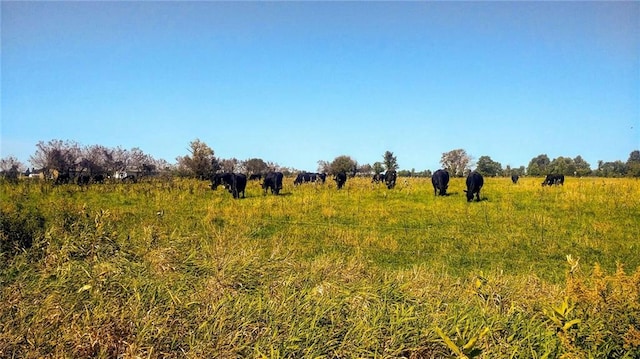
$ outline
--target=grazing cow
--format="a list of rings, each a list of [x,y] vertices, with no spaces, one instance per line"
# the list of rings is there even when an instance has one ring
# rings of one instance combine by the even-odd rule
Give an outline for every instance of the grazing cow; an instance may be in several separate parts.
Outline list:
[[[347,176],[345,172],[340,172],[335,175],[334,176],[334,181],[336,181],[337,187],[339,189],[341,189],[346,182],[347,180]]]
[[[563,185],[564,181],[564,175],[560,174],[548,174],[542,184],[542,186],[561,185]]]
[[[233,196],[233,198],[240,198],[240,193],[242,193],[242,198],[245,198],[245,190],[247,182],[247,178],[244,174],[234,173],[221,173],[215,174],[211,177],[211,189],[216,190],[219,185],[223,185]]]
[[[388,170],[385,174],[385,183],[388,189],[393,189],[395,186],[396,185],[397,173],[395,170]]]
[[[93,178],[92,177],[94,183],[104,183],[105,178],[103,174],[96,174],[98,175],[94,175]]]
[[[123,178],[122,177],[122,182],[125,183],[137,183],[137,179],[135,175],[128,175]]]
[[[448,171],[440,169],[433,173],[432,178],[431,176],[432,183],[434,190],[434,195],[446,196],[446,190],[448,189],[448,185],[450,177]]]
[[[519,179],[519,176],[516,174],[515,174],[511,176],[512,181],[514,184],[518,184],[517,183]]]
[[[281,172],[268,172],[265,176],[262,186],[266,195],[268,189],[271,189],[272,194],[278,195],[280,190],[282,189],[282,185],[283,175]]]
[[[60,175],[59,173],[55,179],[54,184],[54,185],[58,185],[67,184],[71,181],[71,175],[70,177],[69,173],[60,173]]]
[[[466,192],[466,197],[468,202],[472,201],[475,193],[476,201],[480,201],[480,191],[483,185],[483,178],[481,174],[473,170],[468,176],[466,180],[466,184],[467,188],[464,192]]]
[[[294,181],[294,185],[297,185],[308,182],[315,182],[320,181],[324,183],[326,179],[326,174],[322,173],[316,173],[302,172],[300,173],[299,173]]]
[[[374,175],[372,179],[372,183],[377,183],[386,181],[385,180],[385,175],[384,173],[380,173],[378,174],[374,174]]]
[[[307,182],[311,182],[311,174],[306,172],[302,172],[297,175],[295,180],[294,181],[294,185],[298,185]]]
[[[91,177],[90,175],[78,175],[76,179],[76,183],[80,186],[87,185],[90,183]]]
[[[262,178],[262,174],[258,173],[259,174],[251,174],[248,179],[249,180],[261,180]]]

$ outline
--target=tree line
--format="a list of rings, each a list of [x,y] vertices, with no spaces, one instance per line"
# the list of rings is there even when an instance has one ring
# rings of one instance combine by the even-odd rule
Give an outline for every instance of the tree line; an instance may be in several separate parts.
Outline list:
[[[100,145],[83,146],[73,141],[64,141],[55,139],[47,142],[41,141],[36,144],[36,150],[29,160],[31,168],[27,167],[12,156],[0,159],[0,170],[3,178],[16,179],[22,174],[28,176],[33,173],[42,173],[43,177],[50,178],[56,173],[101,175],[112,176],[119,172],[134,173],[139,176],[148,176],[161,174],[208,179],[213,173],[220,172],[264,173],[270,171],[280,171],[286,175],[297,174],[300,170],[286,167],[258,158],[239,160],[235,158],[224,159],[216,157],[213,149],[198,138],[189,143],[188,154],[176,158],[176,164],[171,164],[164,160],[155,158],[136,147],[128,150],[120,147],[112,148]],[[640,177],[640,150],[633,150],[626,162],[619,160],[611,162],[598,161],[596,170],[579,155],[573,158],[560,156],[551,160],[546,154],[541,154],[531,159],[528,165],[514,168],[508,165],[503,168],[502,164],[486,156],[480,156],[476,162],[464,149],[455,149],[441,154],[440,164],[453,176],[463,177],[473,169],[487,176],[501,176],[520,175],[541,176],[552,173],[568,176]],[[430,177],[432,171],[400,170],[396,156],[388,150],[382,156],[382,160],[369,164],[360,164],[349,155],[341,155],[330,161],[318,160],[317,172],[332,174],[344,172],[351,176],[377,174],[390,170],[396,170],[399,176]]]

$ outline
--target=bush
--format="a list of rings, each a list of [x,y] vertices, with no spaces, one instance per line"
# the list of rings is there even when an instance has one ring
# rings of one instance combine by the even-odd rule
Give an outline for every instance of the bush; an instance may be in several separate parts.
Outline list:
[[[557,334],[566,353],[573,357],[639,358],[640,353],[640,268],[633,275],[626,275],[620,264],[614,275],[606,275],[597,263],[590,276],[584,275],[580,272],[576,261],[569,257],[569,262],[575,262],[567,278],[566,292],[567,296],[559,307],[553,307],[553,312],[549,311],[547,315],[557,327]]]

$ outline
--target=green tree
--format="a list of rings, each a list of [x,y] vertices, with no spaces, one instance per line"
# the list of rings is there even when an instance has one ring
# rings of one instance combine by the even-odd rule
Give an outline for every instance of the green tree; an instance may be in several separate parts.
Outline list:
[[[575,164],[571,158],[559,156],[552,161],[549,165],[549,173],[562,174],[568,176],[572,176],[576,174],[576,168]]]
[[[189,175],[199,179],[208,179],[215,171],[219,170],[220,166],[214,155],[214,151],[205,143],[197,139],[190,143],[190,147],[189,149],[190,155],[177,158],[179,168],[184,171]]]
[[[629,176],[636,177],[640,177],[640,152],[639,150],[635,150],[631,152],[629,157],[626,163],[626,174]]]
[[[583,176],[587,176],[591,175],[592,171],[590,167],[590,164],[583,159],[580,155],[577,155],[573,160],[575,167],[576,175],[581,177]]]
[[[443,152],[440,162],[442,164],[443,168],[447,170],[451,176],[462,177],[469,168],[471,160],[471,158],[464,149],[457,149],[444,153]]]
[[[607,162],[599,161],[598,164],[598,168],[596,172],[597,176],[608,177],[621,177],[625,175],[627,169],[625,163],[619,160],[611,162]]]
[[[488,156],[481,156],[478,160],[476,170],[482,174],[486,176],[497,176],[502,174],[502,165],[498,162],[494,161]]]
[[[350,157],[351,156],[342,155],[337,157],[331,162],[330,167],[330,174],[336,174],[342,172],[344,172],[353,176],[355,175],[357,168],[357,162]]]
[[[399,167],[397,163],[397,158],[393,154],[393,152],[388,151],[387,150],[383,156],[383,159],[386,170],[397,170]]]
[[[269,168],[269,166],[261,159],[257,158],[253,158],[244,161],[244,167],[248,174],[255,174],[268,172]]]
[[[383,172],[384,172],[384,167],[383,163],[379,162],[375,162],[373,165],[373,170],[375,174],[379,174]]]
[[[546,154],[541,154],[531,160],[527,168],[527,174],[533,176],[538,176],[548,174],[548,167],[551,162],[549,158]]]

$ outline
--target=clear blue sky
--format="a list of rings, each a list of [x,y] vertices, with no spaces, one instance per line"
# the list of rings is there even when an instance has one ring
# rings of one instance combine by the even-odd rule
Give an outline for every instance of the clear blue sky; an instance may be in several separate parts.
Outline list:
[[[198,138],[210,146],[218,157],[243,160],[255,157],[297,169],[316,170],[318,160],[329,160],[347,154],[362,164],[381,161],[385,151],[394,151],[401,169],[438,169],[442,153],[461,147],[476,159],[486,154],[504,166],[526,166],[532,158],[545,152],[550,158],[581,155],[595,169],[598,161],[627,160],[630,152],[640,148],[640,2],[104,2],[2,2],[1,157],[13,155],[27,165],[37,142],[58,139],[123,148],[140,147],[144,152],[173,163],[176,157],[186,155],[189,142]]]

